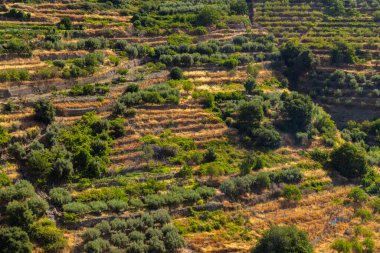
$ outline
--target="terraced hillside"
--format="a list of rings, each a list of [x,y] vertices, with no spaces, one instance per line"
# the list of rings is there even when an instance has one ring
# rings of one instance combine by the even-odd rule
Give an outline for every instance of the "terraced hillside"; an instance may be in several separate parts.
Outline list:
[[[380,210],[379,131],[379,38],[380,5],[377,1],[273,1],[215,0],[143,1],[137,0],[89,1],[21,1],[13,0],[0,3],[0,252],[282,252],[378,252],[380,248],[379,214]]]
[[[291,1],[287,2],[275,1],[273,2],[260,2],[255,5],[256,16],[255,21],[278,38],[280,42],[285,42],[290,39],[297,39],[319,57],[321,63],[315,68],[315,72],[311,77],[314,81],[305,80],[300,89],[314,98],[323,105],[334,117],[341,126],[350,119],[361,120],[378,118],[378,95],[377,97],[379,66],[379,37],[380,33],[378,16],[380,4],[376,1],[363,1],[347,2],[333,1],[329,3],[322,1],[317,1],[312,3],[299,1]],[[350,75],[348,79],[338,81],[333,84],[328,81],[330,74],[338,70]],[[345,52],[352,55],[346,59],[342,56],[336,55],[337,52]],[[346,108],[355,107],[350,113],[346,113]],[[332,57],[333,51],[336,56]]]

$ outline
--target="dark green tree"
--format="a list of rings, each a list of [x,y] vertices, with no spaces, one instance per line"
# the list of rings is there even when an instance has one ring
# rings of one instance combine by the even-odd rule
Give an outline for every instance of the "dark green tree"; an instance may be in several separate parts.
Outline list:
[[[281,47],[280,51],[281,59],[284,61],[286,68],[284,72],[285,75],[290,81],[297,82],[300,76],[312,69],[316,63],[316,59],[311,50],[302,45],[297,41],[291,40]]]
[[[264,232],[263,236],[259,240],[256,246],[252,249],[251,253],[314,253],[313,248],[310,242],[306,233],[297,229],[295,226],[272,226],[271,228]]]
[[[349,178],[355,178],[360,177],[366,174],[368,167],[365,150],[358,146],[350,143],[346,143],[341,146],[333,150],[331,154],[331,166],[339,172],[342,176]]]
[[[56,114],[54,106],[48,101],[43,99],[41,99],[37,101],[34,106],[35,116],[34,116],[36,120],[42,122],[46,124],[49,124],[54,121],[55,115]]]
[[[253,128],[255,128],[259,126],[264,116],[263,109],[262,105],[257,101],[249,101],[251,102],[246,102],[241,105],[238,109],[237,122],[237,126],[240,130],[248,132]]]
[[[180,80],[184,78],[183,72],[181,68],[175,67],[171,69],[170,74],[170,78],[174,80]]]
[[[245,0],[235,0],[230,3],[230,10],[232,14],[239,15],[248,15],[248,10],[249,12],[247,1]]]
[[[216,8],[210,7],[209,6],[204,8],[203,8],[196,17],[196,25],[201,26],[207,26],[217,24],[221,18],[220,10],[214,9]]]
[[[341,42],[337,42],[334,47],[330,52],[330,59],[331,63],[336,64],[346,63],[350,64],[355,63],[359,60],[356,54],[356,50],[354,46],[352,44],[342,41]]]
[[[283,102],[283,106],[281,110],[281,115],[285,122],[288,132],[306,132],[310,126],[312,118],[312,114],[313,104],[309,97],[298,93],[290,93],[292,94],[286,93],[282,94],[281,98]]]

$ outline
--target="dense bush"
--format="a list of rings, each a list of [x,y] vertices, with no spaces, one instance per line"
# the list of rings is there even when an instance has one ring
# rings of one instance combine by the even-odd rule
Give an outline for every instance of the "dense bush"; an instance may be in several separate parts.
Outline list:
[[[60,21],[57,25],[58,29],[65,30],[69,30],[73,29],[73,25],[71,20],[69,19],[71,18],[65,17],[63,19],[62,17]]]
[[[331,163],[332,167],[338,171],[342,175],[348,178],[353,178],[360,177],[365,175],[368,169],[368,165],[367,163],[365,151],[361,148],[353,144],[346,143],[341,146],[333,150],[331,154]]]
[[[256,146],[261,147],[268,148],[272,149],[277,148],[281,145],[281,136],[275,129],[266,127],[259,127],[261,128],[254,129],[252,132],[252,138]]]
[[[286,185],[283,190],[282,194],[285,199],[289,201],[293,201],[297,202],[297,201],[301,200],[302,196],[302,194],[299,188],[295,185]]]
[[[55,109],[53,105],[49,101],[42,99],[41,99],[37,101],[34,106],[35,116],[34,116],[36,120],[40,121],[46,124],[49,124],[53,122],[55,117]]]
[[[54,222],[46,218],[40,220],[36,222],[31,226],[31,230],[32,238],[38,242],[46,252],[58,252],[62,250],[66,246],[67,242],[62,231],[57,228]]]
[[[179,67],[175,67],[171,69],[170,74],[170,78],[174,80],[180,80],[184,78],[182,69],[178,68]]]
[[[248,6],[247,1],[243,0],[233,0],[235,1],[231,1],[230,6],[230,10],[232,14],[239,15],[248,15]]]
[[[255,128],[259,126],[264,116],[263,111],[262,105],[258,102],[256,101],[252,101],[250,102],[246,102],[241,104],[238,110],[237,121],[237,127],[243,131],[248,132],[252,129]]]
[[[292,226],[272,226],[271,228],[265,231],[263,235],[259,240],[256,246],[252,249],[251,253],[266,253],[270,252],[275,253],[310,253],[314,252],[313,248],[310,242],[306,233],[297,229],[296,227]]]
[[[2,252],[9,252],[28,253],[32,252],[33,245],[32,244],[29,239],[29,238],[28,234],[24,231],[17,227],[1,227],[0,230],[0,247]]]
[[[196,25],[199,26],[205,26],[214,25],[218,23],[221,18],[221,14],[220,11],[212,7],[206,7],[202,9],[196,17]]]
[[[344,63],[350,63],[348,64],[354,63],[358,61],[358,57],[356,54],[356,50],[353,45],[350,44],[346,42],[338,42],[332,50],[331,49],[330,55],[330,59],[331,63],[337,64]]]
[[[8,12],[0,15],[7,18],[19,20],[24,21],[30,20],[31,16],[31,14],[23,11],[19,11],[15,9],[12,9]]]
[[[283,102],[283,106],[281,110],[281,115],[285,122],[287,130],[290,132],[303,132],[307,131],[310,126],[312,118],[313,103],[309,97],[298,93],[282,93],[281,99]]]
[[[311,51],[311,50],[302,45],[296,41],[289,41],[282,47],[280,52],[281,54],[281,58],[284,62],[287,68],[284,73],[288,79],[294,82],[298,82],[297,81],[301,75],[312,69],[316,62],[315,57]]]
[[[49,191],[49,197],[51,202],[56,205],[60,206],[68,203],[71,202],[72,198],[70,194],[70,192],[63,188],[57,187],[58,188],[54,188]]]

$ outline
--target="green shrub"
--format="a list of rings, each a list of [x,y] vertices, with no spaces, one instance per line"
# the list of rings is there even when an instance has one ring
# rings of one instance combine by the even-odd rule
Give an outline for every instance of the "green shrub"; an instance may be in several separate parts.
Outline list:
[[[362,208],[358,209],[354,214],[354,217],[358,217],[363,221],[361,222],[366,222],[372,220],[373,216],[371,212],[369,210]]]
[[[116,233],[111,236],[111,243],[116,246],[121,248],[125,248],[128,244],[129,243],[129,239],[127,235],[123,233]]]
[[[54,222],[46,218],[38,221],[34,223],[31,227],[31,231],[33,239],[37,241],[39,245],[41,245],[45,252],[58,252],[62,250],[66,245],[67,241],[64,237],[64,232],[57,228]]]
[[[49,124],[54,121],[55,115],[55,109],[53,105],[48,101],[43,99],[41,99],[37,101],[34,106],[35,115],[35,119],[38,121],[40,121],[46,124]]]
[[[358,61],[358,57],[356,54],[356,50],[353,45],[350,44],[342,41],[343,42],[337,42],[332,50],[331,49],[330,55],[330,59],[331,63],[335,64],[348,63],[350,64],[355,63]]]
[[[71,202],[72,198],[70,192],[63,188],[57,187],[52,189],[49,192],[49,198],[50,200],[54,205],[61,206],[70,202]]]
[[[99,238],[98,239],[91,241],[90,241],[84,245],[84,249],[86,253],[101,253],[106,251],[110,246],[109,242],[103,239]]]
[[[0,247],[2,252],[9,252],[28,253],[32,252],[33,245],[30,241],[29,237],[27,233],[21,229],[17,227],[1,227],[0,230]]]
[[[357,203],[365,203],[368,199],[368,195],[365,191],[360,188],[354,188],[349,192],[350,193],[346,196],[354,202]]]
[[[175,67],[171,69],[170,74],[170,78],[174,80],[180,80],[184,78],[183,72],[182,69],[178,68],[179,67]]]
[[[277,253],[289,253],[293,252],[302,253],[310,253],[314,252],[313,248],[310,242],[306,233],[298,229],[294,226],[272,226],[271,228],[265,231],[263,235],[258,241],[257,245],[252,249],[251,253],[266,253],[270,252]]]
[[[217,24],[221,18],[221,16],[220,11],[212,7],[205,7],[199,12],[195,19],[197,21],[195,21],[197,26],[207,26],[215,24]]]
[[[128,207],[128,206],[127,202],[121,200],[113,199],[108,201],[107,204],[110,210],[114,212],[120,212],[125,211]]]
[[[360,177],[365,175],[367,171],[367,167],[368,167],[365,155],[365,151],[359,147],[353,144],[346,143],[341,146],[333,150],[331,154],[331,163],[332,167],[338,171],[339,173],[348,178],[353,178]]]
[[[302,194],[299,188],[295,185],[286,185],[283,190],[282,194],[286,200],[290,201],[294,201],[297,202],[301,200],[302,196]]]
[[[18,226],[24,229],[28,229],[31,224],[35,221],[37,217],[36,216],[26,203],[24,203],[17,201],[11,201],[6,207],[6,213],[8,217],[8,223],[12,226]]]
[[[252,132],[252,137],[256,146],[261,147],[268,148],[272,149],[277,148],[281,145],[281,140],[282,140],[281,136],[275,129],[266,127],[259,127],[261,128],[254,129]]]
[[[332,245],[331,244],[331,249],[335,250],[339,252],[346,253],[350,253],[352,248],[351,243],[343,239],[336,239]]]
[[[88,228],[82,235],[82,237],[85,242],[92,241],[98,239],[101,235],[101,231],[96,228]]]
[[[89,206],[85,204],[77,202],[74,202],[70,203],[63,205],[63,210],[68,213],[72,213],[80,215],[88,213],[91,210]]]

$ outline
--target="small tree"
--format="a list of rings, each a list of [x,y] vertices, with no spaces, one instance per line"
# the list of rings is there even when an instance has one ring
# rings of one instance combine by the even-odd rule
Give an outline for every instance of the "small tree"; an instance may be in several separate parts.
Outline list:
[[[313,248],[310,242],[306,233],[297,229],[295,226],[272,226],[271,228],[265,231],[263,235],[259,240],[256,246],[252,249],[251,253],[269,253],[267,252],[276,253],[313,253]]]
[[[272,149],[278,148],[281,144],[281,135],[274,129],[272,128],[260,127],[258,128],[253,130],[252,132],[252,136],[254,140],[256,146],[261,147]]]
[[[175,67],[171,69],[170,74],[170,78],[174,80],[180,80],[184,78],[183,72],[181,68],[177,67]]]
[[[313,104],[310,97],[297,93],[293,93],[289,94],[284,92],[281,97],[283,102],[283,106],[281,110],[281,115],[285,122],[288,131],[296,133],[297,132],[303,132],[307,131],[311,124],[312,116]]]
[[[220,11],[212,7],[206,7],[202,9],[196,17],[196,25],[201,26],[207,26],[215,24],[217,24],[219,21],[221,17]]]
[[[237,125],[240,130],[249,132],[251,130],[250,129],[258,127],[260,123],[264,116],[262,105],[259,102],[255,101],[250,101],[252,102],[247,102],[242,104],[239,108],[238,110],[237,121]]]
[[[41,99],[37,101],[34,106],[35,116],[34,116],[36,120],[42,122],[46,124],[49,124],[54,121],[55,115],[56,114],[54,106],[48,101],[43,99]]]
[[[342,175],[348,178],[354,178],[362,176],[367,172],[367,166],[368,168],[367,161],[365,156],[365,152],[362,148],[350,143],[346,143],[341,146],[333,150],[331,154],[331,163],[332,167],[338,171]]]
[[[288,79],[294,82],[297,82],[300,76],[312,69],[316,63],[315,57],[309,48],[307,48],[299,43],[300,42],[292,40],[288,42],[281,48],[280,53],[281,53],[281,57],[287,68],[284,73]]]

